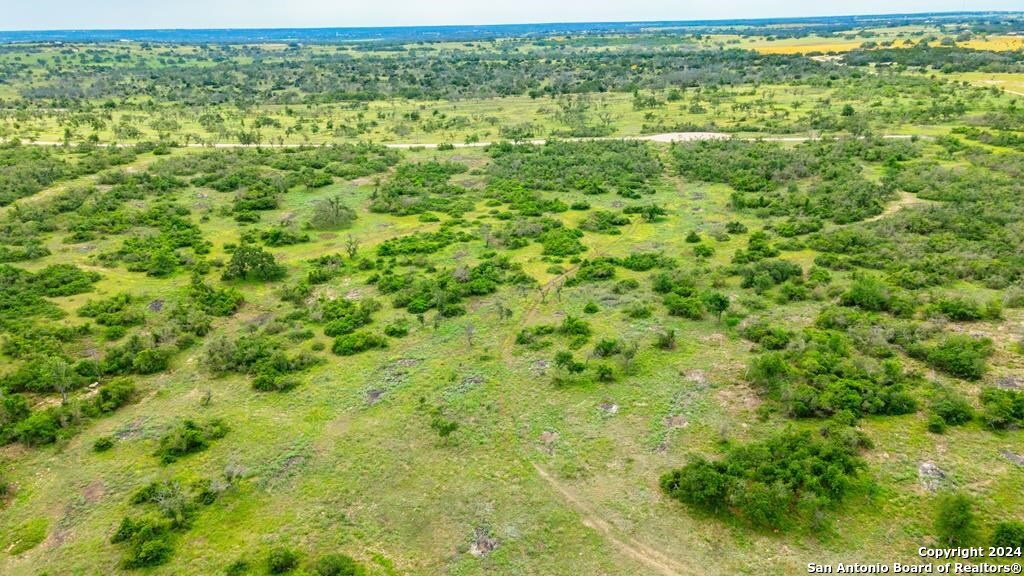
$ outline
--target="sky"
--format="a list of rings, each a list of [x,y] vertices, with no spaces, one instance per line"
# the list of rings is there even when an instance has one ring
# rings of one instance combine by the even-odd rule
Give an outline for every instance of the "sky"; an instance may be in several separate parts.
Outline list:
[[[1024,0],[708,0],[516,0],[511,2],[496,0],[64,0],[0,0],[0,30],[104,29],[336,27],[622,21],[717,19],[974,10],[1024,10]]]

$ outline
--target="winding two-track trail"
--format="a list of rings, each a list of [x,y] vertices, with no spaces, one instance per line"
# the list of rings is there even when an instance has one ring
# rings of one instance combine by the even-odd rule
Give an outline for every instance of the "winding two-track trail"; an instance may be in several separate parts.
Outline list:
[[[597,532],[617,550],[662,576],[679,576],[699,573],[699,571],[685,566],[664,553],[628,535],[623,533],[602,517],[601,513],[571,487],[561,482],[532,459],[526,459],[540,477],[553,489],[555,493],[579,515],[583,525]],[[502,356],[506,364],[511,363],[515,337],[518,331],[528,323],[543,302],[549,290],[577,270],[580,265],[574,265],[541,286],[524,313],[501,346]],[[601,256],[634,231],[637,224],[635,220],[624,232],[595,251],[594,255]]]
[[[602,518],[584,498],[580,496],[571,488],[561,483],[536,463],[530,462],[538,475],[542,478],[580,515],[584,525],[597,531],[618,549],[638,562],[665,576],[678,576],[686,574],[696,574],[699,572],[684,566],[677,561],[661,552],[621,532]]]

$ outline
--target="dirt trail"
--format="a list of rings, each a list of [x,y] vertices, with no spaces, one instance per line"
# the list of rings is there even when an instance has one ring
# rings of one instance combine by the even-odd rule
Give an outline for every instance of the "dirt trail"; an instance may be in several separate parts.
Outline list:
[[[920,198],[914,194],[906,192],[900,192],[900,197],[886,206],[882,213],[864,220],[864,222],[874,222],[890,216],[906,208],[914,206],[925,205],[930,202]]]
[[[580,516],[584,525],[598,532],[623,553],[656,572],[665,576],[677,576],[687,574],[698,574],[698,571],[685,566],[674,559],[628,535],[623,534],[599,515],[588,502],[570,487],[561,483],[536,463],[530,462],[534,469]]]
[[[86,175],[70,180],[58,182],[32,195],[20,198],[5,206],[0,206],[0,216],[4,215],[18,205],[43,200],[57,194],[71,189],[88,187],[96,184],[99,178],[100,173]],[[111,167],[112,169],[133,170],[143,170],[160,158],[153,155],[153,157],[138,158],[130,163]]]
[[[576,264],[553,278],[541,286],[538,290],[539,294],[535,297],[520,320],[511,331],[501,346],[502,356],[507,364],[512,360],[512,351],[514,347],[514,341],[519,331],[527,324],[546,297],[548,291],[558,283],[568,278],[570,274],[578,270],[580,264]],[[606,255],[608,250],[616,245],[635,230],[638,223],[634,220],[624,231],[607,244],[589,254],[589,258],[596,258]]]
[[[584,525],[598,532],[619,551],[663,576],[677,576],[687,574],[697,574],[699,571],[688,568],[670,557],[630,536],[623,534],[602,517],[599,512],[590,505],[570,487],[561,483],[535,462],[529,461],[536,471],[580,516]],[[514,340],[519,330],[528,323],[539,307],[547,291],[578,269],[579,265],[576,265],[556,276],[540,287],[540,294],[535,297],[521,319],[501,346],[503,359],[508,363],[512,358],[511,353],[514,347]],[[593,257],[600,257],[634,231],[637,224],[635,220],[631,225],[613,240],[594,252]]]

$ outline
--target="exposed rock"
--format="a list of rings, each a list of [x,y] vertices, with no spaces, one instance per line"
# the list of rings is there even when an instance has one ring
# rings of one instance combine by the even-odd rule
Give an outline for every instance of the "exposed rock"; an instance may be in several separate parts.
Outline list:
[[[372,405],[374,404],[383,396],[384,392],[383,390],[375,389],[367,392],[366,396],[367,404]]]
[[[1014,464],[1018,466],[1024,467],[1024,455],[1019,455],[1014,453],[1007,450],[1004,450],[1000,452],[1002,456]]]
[[[932,462],[927,461],[921,463],[918,470],[919,480],[922,486],[930,492],[934,492],[938,490],[945,480],[946,476],[945,472]]]
[[[999,379],[996,384],[999,388],[1008,389],[1019,389],[1024,387],[1024,379],[1014,376],[1007,376]]]
[[[160,299],[157,299],[150,302],[148,306],[148,309],[153,312],[161,312],[164,306],[164,301]]]

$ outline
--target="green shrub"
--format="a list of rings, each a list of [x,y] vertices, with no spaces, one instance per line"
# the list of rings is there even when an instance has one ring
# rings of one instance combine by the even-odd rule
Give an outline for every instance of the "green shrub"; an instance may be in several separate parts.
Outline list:
[[[396,321],[384,327],[384,335],[395,338],[403,338],[408,335],[409,331],[408,325],[403,321]]]
[[[744,338],[759,345],[766,350],[780,350],[785,348],[794,337],[793,332],[781,327],[774,326],[764,322],[754,322],[744,327],[740,332]]]
[[[56,441],[62,428],[59,408],[49,408],[44,410],[34,411],[31,415],[17,423],[14,427],[12,434],[13,438],[29,446],[38,446],[52,443]]]
[[[948,547],[961,547],[970,546],[976,537],[974,523],[973,503],[968,495],[960,494],[949,494],[939,500],[935,523],[936,536],[941,545]]]
[[[168,561],[173,553],[169,522],[161,518],[148,516],[138,519],[124,518],[111,540],[112,543],[127,543],[128,547],[122,559],[122,567],[132,569],[156,566],[164,564]]]
[[[218,419],[213,419],[200,423],[190,419],[186,419],[174,426],[159,439],[159,446],[155,454],[163,464],[172,463],[180,458],[206,449],[212,441],[219,439],[225,436],[229,430],[226,424]]]
[[[674,293],[665,295],[663,302],[668,310],[669,314],[673,316],[678,316],[693,320],[699,320],[703,318],[704,314],[704,306],[701,300],[695,296],[684,297]]]
[[[932,310],[944,316],[953,321],[960,322],[976,321],[982,319],[983,315],[982,307],[978,303],[961,297],[956,298],[941,298],[932,305]]]
[[[211,316],[226,317],[232,315],[240,306],[244,300],[243,296],[235,289],[222,289],[214,288],[204,283],[199,275],[193,275],[188,294],[199,308]]]
[[[966,399],[950,391],[945,391],[932,401],[932,412],[942,420],[946,424],[953,426],[965,424],[973,419],[974,415],[974,409]]]
[[[225,569],[225,576],[243,576],[250,573],[251,567],[248,561],[242,558],[240,558],[229,564]]]
[[[114,445],[114,441],[112,437],[108,436],[104,436],[97,439],[93,444],[93,450],[96,452],[105,452],[111,449]]]
[[[732,234],[742,234],[747,233],[748,229],[745,225],[739,222],[735,221],[731,221],[726,224],[726,229],[727,233]]]
[[[673,350],[676,346],[676,333],[674,329],[666,329],[666,330],[659,332],[656,337],[656,346],[662,350]]]
[[[612,356],[616,354],[620,351],[620,344],[618,340],[614,339],[601,339],[595,346],[593,352],[594,356],[601,358]]]
[[[955,334],[946,336],[938,344],[928,348],[914,348],[908,351],[914,356],[923,357],[926,362],[937,369],[957,377],[969,380],[979,380],[987,370],[986,358],[992,354],[992,341],[986,338],[979,339],[967,335]]]
[[[143,375],[152,374],[166,370],[168,368],[170,359],[174,353],[174,349],[167,347],[151,348],[139,351],[132,360],[132,371]]]
[[[342,554],[329,554],[320,557],[315,563],[313,567],[314,573],[318,576],[361,576],[365,573],[361,565],[349,556]]]
[[[944,434],[947,428],[947,424],[943,418],[937,414],[933,414],[929,416],[927,423],[927,428],[929,432],[936,434]]]
[[[575,336],[586,337],[591,335],[592,331],[589,323],[584,320],[569,315],[564,318],[562,324],[558,327],[558,332],[563,335],[570,336]]]
[[[337,355],[346,356],[352,355],[369,350],[377,348],[387,348],[387,339],[381,336],[366,332],[355,332],[355,333],[344,335],[336,338],[332,347],[332,351]]]
[[[806,329],[798,336],[793,336],[794,343],[782,351],[770,351],[757,356],[750,362],[746,378],[765,391],[770,398],[779,401],[792,417],[826,417],[844,410],[856,415],[871,414],[906,414],[916,410],[916,403],[906,390],[906,385],[913,381],[904,372],[898,360],[888,359],[876,367],[859,361],[854,354],[850,338],[840,332]]]
[[[299,557],[296,552],[287,548],[279,547],[271,550],[268,554],[266,562],[267,571],[271,574],[284,574],[292,571],[298,567]]]
[[[670,496],[698,509],[711,513],[732,513],[757,527],[778,529],[791,527],[793,523],[812,522],[823,507],[842,502],[864,465],[853,446],[838,434],[824,437],[806,432],[786,432],[761,442],[730,448],[721,462],[712,462],[697,456],[688,465],[662,476],[660,483],[662,490]],[[801,505],[813,501],[815,506]]]
[[[1004,521],[997,524],[992,535],[992,545],[996,547],[1013,548],[1020,548],[1024,547],[1024,522],[1018,521]]]
[[[993,388],[986,388],[981,393],[980,397],[983,408],[983,419],[987,427],[994,429],[1005,429],[1016,428],[1024,426],[1024,392],[1014,390]]]

